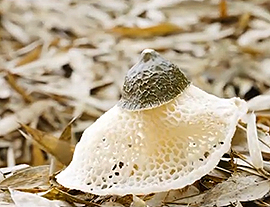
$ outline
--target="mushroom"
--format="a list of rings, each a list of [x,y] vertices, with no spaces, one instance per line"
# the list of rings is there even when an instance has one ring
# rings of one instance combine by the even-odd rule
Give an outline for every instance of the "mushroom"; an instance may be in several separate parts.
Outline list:
[[[154,50],[147,49],[142,52],[140,60],[128,72],[125,78],[121,100],[84,131],[81,139],[76,147],[72,161],[68,167],[55,177],[62,186],[99,195],[115,194],[115,195],[156,193],[184,187],[194,182],[211,171],[218,163],[220,159],[230,148],[231,140],[235,132],[237,123],[242,116],[247,113],[247,103],[239,98],[223,99],[207,93],[193,85],[186,77],[177,66],[164,59]]]

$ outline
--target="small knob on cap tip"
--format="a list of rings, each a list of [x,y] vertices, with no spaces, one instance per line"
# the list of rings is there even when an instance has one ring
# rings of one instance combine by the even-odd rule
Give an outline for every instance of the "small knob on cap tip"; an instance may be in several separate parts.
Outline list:
[[[144,49],[141,54],[141,55],[143,62],[147,62],[151,59],[153,59],[153,58],[158,56],[158,53],[152,49]]]

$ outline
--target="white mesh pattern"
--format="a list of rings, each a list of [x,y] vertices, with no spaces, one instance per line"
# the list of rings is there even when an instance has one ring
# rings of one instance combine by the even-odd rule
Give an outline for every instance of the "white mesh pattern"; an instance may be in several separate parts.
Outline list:
[[[122,195],[131,193],[136,194],[145,194],[181,188],[199,179],[214,168],[223,154],[229,149],[231,140],[238,120],[242,114],[246,113],[246,103],[238,98],[228,99],[221,99],[211,95],[191,85],[186,90],[183,94],[172,101],[158,108],[144,111],[126,111],[115,106],[101,117],[84,132],[81,141],[77,144],[72,162],[66,169],[57,176],[57,181],[66,187],[101,195],[110,194]]]

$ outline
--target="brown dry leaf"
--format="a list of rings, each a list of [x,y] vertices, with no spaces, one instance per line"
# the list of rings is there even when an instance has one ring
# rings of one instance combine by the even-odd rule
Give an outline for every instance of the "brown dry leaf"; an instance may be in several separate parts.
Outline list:
[[[25,89],[24,89],[20,86],[17,84],[16,79],[14,75],[10,73],[8,73],[7,76],[7,81],[14,90],[21,95],[26,102],[30,102],[31,103],[33,102],[33,98],[29,95],[25,93]]]
[[[118,197],[117,198],[115,201],[117,203],[119,203],[125,206],[130,206],[133,201],[133,196],[130,194],[127,195]]]
[[[41,196],[50,200],[60,200],[65,201],[69,203],[77,203],[84,204],[88,206],[101,206],[98,204],[96,204],[92,202],[78,198],[78,197],[71,195],[57,188],[53,187],[44,194]]]
[[[178,33],[182,31],[183,31],[183,29],[173,24],[169,23],[162,23],[158,25],[145,28],[134,27],[134,28],[125,27],[121,27],[117,26],[108,31],[119,35],[124,37],[135,38],[147,38],[157,36],[164,36]]]
[[[226,18],[228,16],[227,11],[228,10],[227,7],[227,0],[220,0],[219,6],[220,18]]]
[[[250,13],[244,13],[244,15],[243,13],[239,19],[238,24],[238,26],[236,32],[237,35],[239,35],[243,33],[247,28],[249,24],[251,16]]]
[[[71,120],[65,128],[61,134],[59,138],[59,140],[61,140],[69,142],[71,141],[72,133],[72,125],[76,119],[77,118],[75,118]]]
[[[47,165],[42,165],[44,166],[30,167],[24,169],[14,173],[13,175],[3,180],[0,184],[0,189],[5,189],[9,188],[18,189],[31,189],[35,188],[44,189],[48,189],[49,185],[49,166]]]
[[[17,66],[21,66],[29,63],[33,61],[38,59],[40,56],[42,50],[42,46],[40,45],[38,46],[28,53],[21,58],[16,65]]]
[[[72,125],[76,119],[75,117],[74,120],[73,118],[65,128],[61,134],[59,138],[59,140],[62,140],[68,142],[66,143],[71,143],[72,133],[71,135],[72,131]],[[50,173],[51,175],[60,170],[64,168],[63,164],[56,159],[54,158],[51,159],[50,169]]]
[[[72,159],[73,154],[74,150],[74,146],[68,143],[53,136],[48,133],[35,129],[32,128],[23,124],[21,124],[22,128],[29,134],[30,134],[33,139],[39,146],[42,149],[53,156],[60,162],[65,165],[68,165]]]
[[[32,152],[31,157],[32,155],[31,161],[31,165],[34,166],[44,165],[45,163],[45,159],[43,154],[41,150],[37,144],[35,143],[33,143],[32,148]]]

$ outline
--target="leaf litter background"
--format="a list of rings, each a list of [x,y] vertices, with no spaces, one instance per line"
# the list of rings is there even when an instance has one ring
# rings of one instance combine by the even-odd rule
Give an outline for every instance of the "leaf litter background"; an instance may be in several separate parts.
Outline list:
[[[269,178],[270,166],[270,139],[268,134],[270,123],[270,2],[266,0],[227,1],[223,0],[202,1],[160,0],[110,0],[106,1],[66,0],[0,0],[0,7],[0,106],[0,206],[138,206],[269,206],[270,186]],[[258,135],[262,152],[264,169],[258,169],[250,158],[246,138],[250,131],[245,125],[240,123],[233,140],[231,151],[224,155],[218,166],[209,174],[190,186],[178,190],[139,197],[128,195],[124,197],[112,196],[99,196],[88,194],[59,186],[54,179],[54,174],[70,162],[75,145],[84,129],[94,122],[97,118],[115,104],[120,97],[122,83],[126,72],[138,59],[140,52],[146,48],[155,49],[165,57],[178,65],[192,81],[197,86],[220,97],[230,97],[239,96],[248,101],[250,111],[255,111]]]

